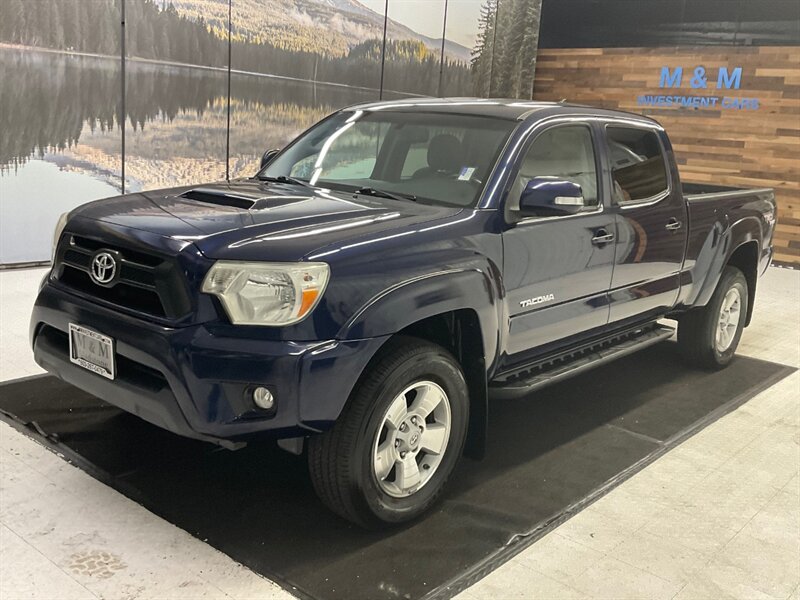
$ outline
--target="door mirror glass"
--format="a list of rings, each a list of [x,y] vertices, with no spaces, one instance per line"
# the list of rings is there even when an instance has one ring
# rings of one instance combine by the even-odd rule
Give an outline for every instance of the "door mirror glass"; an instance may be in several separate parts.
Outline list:
[[[260,168],[264,168],[276,156],[280,153],[280,149],[268,149],[263,155],[261,159]]]
[[[556,177],[539,176],[532,179],[527,183],[520,197],[519,205],[520,213],[524,216],[547,216],[576,214],[582,211],[586,205],[581,186],[574,182],[560,179]]]

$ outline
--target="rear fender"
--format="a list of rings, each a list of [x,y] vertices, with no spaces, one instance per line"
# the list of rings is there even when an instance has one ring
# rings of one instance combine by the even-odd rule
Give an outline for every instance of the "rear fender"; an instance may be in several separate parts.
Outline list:
[[[734,223],[721,233],[721,223],[716,224],[705,243],[696,261],[693,271],[695,277],[701,277],[705,269],[705,278],[698,282],[691,296],[686,299],[686,304],[691,307],[696,306],[705,306],[710,300],[726,266],[737,249],[748,243],[757,243],[760,251],[762,243],[762,233],[760,221],[754,217],[746,217]],[[718,238],[715,243],[714,236]]]

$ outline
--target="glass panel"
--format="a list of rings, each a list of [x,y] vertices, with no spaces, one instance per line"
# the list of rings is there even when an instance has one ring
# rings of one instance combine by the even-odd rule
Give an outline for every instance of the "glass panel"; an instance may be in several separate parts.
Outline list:
[[[255,3],[250,0],[233,0],[233,26],[235,39],[232,51],[232,114],[230,166],[231,176],[251,176],[258,170],[260,159],[265,150],[284,146],[300,133],[325,116],[346,105],[378,99],[380,75],[380,52],[383,28],[383,4],[364,6],[354,3],[314,3],[314,10],[307,13],[284,15],[279,3]]]
[[[531,99],[538,45],[541,0],[487,0],[481,7],[479,14],[478,35],[472,59],[475,94],[480,96]]]
[[[615,201],[619,203],[635,202],[652,198],[668,189],[668,184],[665,161],[657,135],[653,132],[639,129],[618,127],[608,127],[607,132]]]
[[[225,175],[227,110],[227,9],[223,21],[211,12],[209,23],[188,4],[155,2],[151,0],[126,0],[127,55],[126,138],[126,192],[159,188],[223,179]],[[227,3],[205,3],[220,5],[227,8]]]
[[[482,28],[482,20],[485,10],[486,0],[448,0],[445,33],[446,45],[445,60],[442,73],[441,96],[448,97],[481,96],[486,95],[478,84],[472,64],[475,58],[474,51],[478,46]]]
[[[120,186],[120,135],[116,116],[121,95],[119,44],[120,16],[115,1],[49,0],[45,3],[13,0],[8,11],[3,3],[0,41],[21,46],[0,46],[0,198],[0,264],[49,261],[53,229],[60,214],[86,202],[118,193]]]
[[[386,47],[384,69],[384,98],[397,98],[413,94],[433,96],[438,95],[441,48],[441,40],[444,24],[444,0],[389,0]],[[469,54],[468,49],[451,44],[448,51],[460,53],[463,60],[467,61]]]

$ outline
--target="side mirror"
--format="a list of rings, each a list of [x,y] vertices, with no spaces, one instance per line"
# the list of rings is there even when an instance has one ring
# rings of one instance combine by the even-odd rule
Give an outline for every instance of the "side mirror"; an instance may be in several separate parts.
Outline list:
[[[581,186],[573,182],[559,179],[555,177],[534,177],[527,184],[520,197],[519,207],[522,214],[526,216],[541,215],[568,215],[580,213],[585,206],[585,202],[582,191]]]
[[[260,164],[260,168],[264,168],[276,155],[280,153],[280,149],[269,149],[262,156]]]

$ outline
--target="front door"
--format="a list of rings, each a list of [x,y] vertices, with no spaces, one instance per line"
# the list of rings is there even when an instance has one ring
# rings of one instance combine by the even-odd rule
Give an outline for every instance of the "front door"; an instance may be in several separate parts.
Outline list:
[[[680,289],[680,272],[684,255],[688,225],[685,204],[681,190],[671,188],[665,147],[656,129],[608,124],[605,129],[614,208],[617,221],[617,236],[615,265],[609,298],[611,323],[622,324],[661,316],[675,305]]]
[[[614,258],[615,216],[604,208],[599,182],[595,134],[589,125],[570,123],[551,127],[536,135],[522,155],[518,172],[506,199],[506,218],[511,224],[503,235],[504,249],[504,278],[510,321],[510,331],[506,346],[505,366],[523,362],[532,355],[547,350],[547,345],[588,334],[594,329],[606,326],[609,316],[607,293],[611,281]],[[568,216],[530,216],[519,219],[519,198],[528,181],[541,175],[574,182],[581,186],[585,207],[583,212]]]

